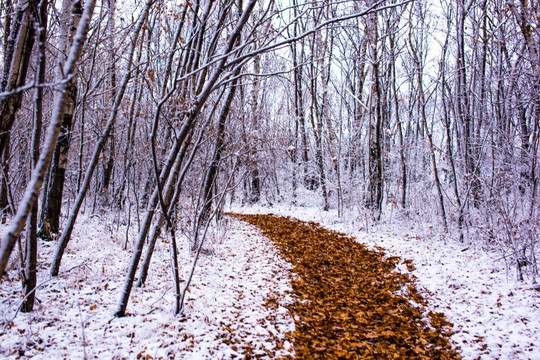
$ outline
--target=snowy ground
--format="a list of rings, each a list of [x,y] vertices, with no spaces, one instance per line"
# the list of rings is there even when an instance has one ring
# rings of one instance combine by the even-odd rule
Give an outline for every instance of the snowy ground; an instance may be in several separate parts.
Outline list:
[[[50,280],[45,267],[41,269],[37,311],[31,314],[14,314],[21,301],[19,282],[4,280],[0,285],[0,358],[32,357],[37,358],[131,358],[229,359],[249,353],[264,354],[271,359],[293,350],[283,334],[294,329],[293,321],[283,306],[290,302],[288,265],[278,255],[274,248],[252,228],[234,221],[210,237],[212,241],[209,252],[202,256],[189,292],[185,317],[173,316],[173,292],[170,277],[168,244],[160,242],[145,289],[134,289],[128,308],[129,316],[120,320],[113,316],[131,252],[123,250],[125,235],[122,226],[118,231],[110,218],[93,218],[80,221],[63,263],[63,271],[58,278]],[[516,283],[513,269],[508,269],[499,252],[487,252],[474,244],[462,245],[453,240],[448,240],[427,224],[412,224],[396,216],[376,226],[362,215],[347,213],[340,218],[332,211],[325,213],[317,209],[288,206],[280,208],[239,208],[230,210],[249,213],[274,213],[319,222],[325,226],[352,235],[365,244],[383,247],[390,254],[413,260],[415,268],[412,272],[433,309],[444,313],[455,326],[453,340],[465,359],[540,359],[540,292],[535,290],[530,278]],[[54,244],[40,242],[40,261],[46,264],[50,262]],[[183,280],[189,270],[191,258],[184,246],[181,251]],[[276,349],[274,345],[283,343],[283,350]],[[400,270],[408,271],[404,264]]]
[[[284,334],[294,330],[294,322],[283,306],[290,302],[289,265],[282,260],[266,239],[260,236],[252,227],[233,221],[219,232],[211,235],[208,250],[200,259],[189,293],[185,313],[182,317],[173,315],[173,291],[170,273],[168,244],[160,242],[152,264],[146,288],[134,289],[128,308],[129,316],[121,319],[113,317],[131,253],[123,250],[125,229],[117,230],[111,219],[81,219],[65,256],[60,277],[50,280],[47,268],[40,268],[37,310],[30,314],[15,313],[21,301],[19,281],[3,281],[0,285],[0,358],[32,357],[36,359],[126,358],[131,359],[169,358],[186,359],[228,359],[247,354],[262,355],[271,358],[289,353],[293,349]],[[185,243],[180,252],[182,278],[186,280],[192,258],[186,250],[185,239],[179,239]],[[49,264],[55,244],[40,242],[40,262]]]
[[[328,228],[346,233],[357,238],[361,242],[373,247],[378,246],[384,248],[389,254],[412,260],[416,268],[411,272],[417,279],[421,291],[428,300],[433,310],[444,313],[449,321],[453,323],[455,335],[451,338],[465,359],[540,359],[540,293],[531,282],[530,277],[523,282],[516,282],[513,268],[508,269],[500,253],[493,251],[487,251],[474,244],[463,245],[453,240],[448,240],[428,225],[401,223],[394,214],[394,220],[375,225],[362,215],[347,213],[338,218],[336,211],[323,212],[318,209],[286,206],[279,208],[244,208],[232,209],[239,212],[254,213],[272,213],[295,217],[302,220],[318,222]],[[407,272],[407,267],[403,265],[399,270]]]

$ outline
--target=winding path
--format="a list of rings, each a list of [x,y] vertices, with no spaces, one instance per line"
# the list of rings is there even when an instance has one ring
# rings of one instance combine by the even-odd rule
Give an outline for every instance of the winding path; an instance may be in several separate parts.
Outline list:
[[[386,256],[382,251],[372,250],[341,233],[327,230],[315,223],[306,223],[295,219],[269,215],[228,214],[256,226],[275,243],[287,261],[291,262],[296,278],[292,283],[295,300],[289,309],[294,317],[296,330],[288,335],[293,341],[296,357],[302,359],[461,359],[448,339],[451,334],[450,325],[442,314],[426,310],[426,300],[418,293],[410,276],[395,271],[396,264],[402,262],[400,258]],[[409,262],[405,262],[408,267],[414,266]]]

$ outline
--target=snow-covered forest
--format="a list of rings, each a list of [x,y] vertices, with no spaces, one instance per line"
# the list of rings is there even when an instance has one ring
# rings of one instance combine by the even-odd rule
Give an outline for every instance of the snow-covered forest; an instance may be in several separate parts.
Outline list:
[[[159,0],[2,0],[0,11],[0,210],[2,235],[0,245],[0,356],[56,358],[277,358],[389,358],[391,353],[420,358],[539,358],[540,324],[537,239],[540,235],[540,3],[536,0],[346,0],[342,1],[220,0],[169,1]],[[398,328],[385,328],[348,347],[301,337],[296,306],[303,268],[287,240],[273,236],[286,220],[275,220],[274,231],[264,228],[270,220],[248,225],[230,213],[274,213],[317,222],[351,236],[367,246],[396,258],[384,265],[407,274],[395,281],[415,291],[401,293],[411,301],[410,320],[418,312],[433,329],[418,330],[419,341],[397,337]],[[335,326],[331,330],[348,339],[350,334]],[[351,263],[336,256],[334,264]]]

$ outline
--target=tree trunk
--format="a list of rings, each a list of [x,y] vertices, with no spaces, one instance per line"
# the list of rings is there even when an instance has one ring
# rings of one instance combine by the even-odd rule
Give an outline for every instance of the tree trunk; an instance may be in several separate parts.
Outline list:
[[[411,55],[414,67],[414,73],[416,77],[417,92],[418,90],[417,99],[418,112],[425,134],[427,135],[435,184],[437,190],[441,215],[442,224],[445,232],[448,232],[448,225],[446,215],[442,185],[440,181],[439,172],[437,165],[435,151],[432,134],[427,124],[426,107],[426,101],[423,83],[423,75],[424,69],[423,58],[424,56],[422,47],[423,37],[422,31],[413,41],[413,30],[411,26],[409,33],[408,41]],[[420,19],[420,27],[424,25],[423,13]]]
[[[370,43],[369,45],[371,54],[372,74],[372,84],[370,106],[369,145],[370,143],[369,156],[369,177],[367,207],[373,211],[373,216],[376,220],[380,219],[382,212],[383,184],[382,140],[383,134],[382,104],[379,74],[379,62],[377,50],[378,42],[378,22],[376,14],[370,14],[368,20]]]
[[[397,57],[395,45],[395,38],[393,35],[389,37],[392,74],[392,87],[396,124],[398,131],[399,148],[401,171],[401,197],[400,202],[402,209],[406,209],[407,199],[407,171],[405,151],[405,142],[400,114],[399,101],[398,97],[396,73],[396,65]]]
[[[116,0],[107,0],[108,16],[107,30],[108,42],[108,65],[107,69],[108,75],[108,80],[110,91],[107,92],[106,97],[108,103],[114,100],[116,95],[116,72],[114,51],[115,31],[115,22]],[[113,126],[110,133],[108,141],[103,150],[102,163],[102,175],[100,191],[101,193],[101,202],[104,207],[109,205],[110,188],[114,165],[115,153],[115,131]]]
[[[4,71],[0,86],[0,92],[7,92],[10,94],[0,97],[0,135],[0,154],[4,153],[8,139],[7,138],[15,119],[15,115],[21,106],[23,91],[14,91],[24,85],[34,42],[34,23],[36,19],[35,10],[38,6],[38,0],[26,0],[20,2],[15,10],[15,14],[10,28],[9,37],[5,46],[6,51],[4,54]]]
[[[61,212],[66,169],[73,121],[77,98],[77,77],[76,75],[67,88],[67,97],[62,118],[62,123],[59,137],[55,149],[50,167],[50,177],[47,192],[44,196],[45,199],[40,219],[40,227],[38,236],[45,240],[52,240],[59,234],[59,223]],[[81,18],[83,10],[81,1],[64,0],[62,7],[61,32],[60,39],[60,56],[67,54],[73,40],[74,35]],[[60,72],[56,77],[59,79],[63,78]]]
[[[259,202],[261,194],[261,183],[259,171],[258,154],[257,146],[253,145],[250,150],[249,163],[249,176],[250,186],[248,186],[249,191],[248,196],[248,201],[251,205]],[[254,80],[252,92],[251,115],[251,135],[246,135],[254,140],[253,143],[256,144],[260,141],[260,124],[259,124],[261,116],[260,114],[261,110],[259,102],[259,87],[260,83],[257,77]],[[260,57],[255,55],[254,62],[254,74],[260,74]]]
[[[200,218],[201,218],[202,222],[199,226],[205,227],[204,226],[210,215],[212,208],[215,183],[216,183],[223,150],[224,138],[225,138],[226,122],[237,87],[237,81],[235,78],[229,88],[224,102],[218,117],[218,124],[215,144],[211,163],[206,172],[203,191],[203,207]],[[235,77],[239,74],[240,67],[233,76]]]
[[[467,89],[467,77],[465,57],[465,25],[467,13],[465,0],[458,0],[458,11],[456,24],[457,30],[456,34],[457,38],[457,56],[456,60],[457,90],[457,97],[456,101],[457,105],[459,119],[463,127],[463,133],[462,133],[464,157],[468,183],[470,187],[473,198],[473,203],[475,207],[479,206],[480,194],[481,189],[479,180],[478,165],[474,150],[474,126],[470,111],[470,102],[469,93]]]
[[[36,205],[34,205],[28,218],[27,223],[25,265],[24,272],[22,277],[23,281],[24,300],[20,310],[23,312],[32,312],[34,304],[37,280],[37,220],[38,210]],[[47,7],[48,1],[42,0],[38,10],[39,27],[38,34],[38,60],[37,81],[39,85],[45,83],[45,72],[46,60],[45,44],[47,37]],[[35,91],[34,104],[34,121],[31,155],[32,153],[31,168],[35,167],[39,159],[39,147],[42,129],[43,109],[43,87],[37,87]]]
[[[5,143],[3,151],[1,154],[0,166],[2,166],[0,176],[1,179],[0,184],[0,209],[1,223],[5,223],[7,215],[12,215],[13,213],[9,199],[9,185],[8,180],[10,157],[10,134],[6,132],[5,137]]]
[[[519,0],[520,5],[518,10],[514,4],[511,5],[516,19],[520,27],[521,32],[526,44],[533,72],[532,79],[533,87],[533,115],[536,122],[540,121],[540,53],[538,41],[538,36],[535,40],[535,33],[531,19],[540,17],[540,11],[537,4],[529,4],[529,0]],[[530,132],[527,128],[527,124],[525,114],[519,117],[519,126],[521,133],[521,167],[520,172],[522,183],[527,183],[533,185],[535,168],[531,165],[537,161],[533,160],[535,155],[530,150],[531,147],[529,142]]]
[[[441,99],[443,106],[443,116],[446,134],[447,155],[451,170],[453,187],[458,211],[458,216],[459,238],[462,243],[464,240],[464,234],[463,230],[464,226],[464,205],[463,207],[459,189],[458,178],[455,165],[452,141],[452,131],[450,122],[449,107],[447,106],[449,95],[447,95],[446,87],[447,87],[445,62],[446,60],[446,55],[448,44],[448,37],[451,35],[449,31],[442,50],[442,55],[440,64],[441,80]]]
[[[184,162],[184,158],[191,143],[191,134],[182,146],[179,152],[178,158],[176,161],[178,166],[173,169],[173,176],[170,176],[165,187],[165,200],[168,205],[168,214],[172,214],[178,200],[181,190],[181,186],[188,170],[199,147],[202,136],[202,132],[191,150],[190,156],[187,162],[185,163],[179,176],[178,173],[180,166]],[[163,213],[160,213],[148,236],[148,243],[144,258],[137,283],[137,287],[141,287],[145,284],[151,260],[157,239],[160,234],[164,219]]]
[[[304,46],[303,42],[297,43],[296,42],[291,44],[291,48],[293,57],[294,93],[294,99],[296,128],[294,152],[293,162],[296,162],[296,152],[298,151],[298,134],[300,137],[300,146],[301,162],[303,170],[303,182],[304,186],[312,189],[312,185],[308,171],[308,149],[306,127],[306,119],[304,106],[303,81]],[[296,21],[293,26],[293,36],[298,36],[298,24]],[[294,16],[298,16],[298,7],[294,6]],[[294,164],[296,172],[296,163]],[[296,6],[296,1],[294,3]]]
[[[321,185],[321,189],[323,198],[323,209],[328,210],[329,206],[328,201],[328,196],[326,184],[326,176],[324,166],[323,157],[322,134],[322,128],[323,126],[321,110],[317,97],[317,80],[315,74],[315,68],[314,64],[311,64],[311,93],[312,97],[310,117],[314,135],[315,145],[315,160],[318,173],[318,177],[313,176],[312,179],[313,188],[317,188]],[[312,52],[315,51],[315,40],[313,40],[313,48]]]

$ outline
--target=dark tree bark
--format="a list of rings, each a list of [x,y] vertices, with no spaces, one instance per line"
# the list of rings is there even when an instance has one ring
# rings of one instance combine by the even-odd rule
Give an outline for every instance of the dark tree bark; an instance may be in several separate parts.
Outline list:
[[[14,211],[11,207],[11,204],[9,198],[9,187],[8,178],[10,162],[10,134],[6,132],[5,137],[5,143],[3,151],[1,155],[0,162],[1,169],[0,178],[0,210],[1,222],[5,223],[7,215],[12,215]]]
[[[295,141],[293,158],[294,166],[294,174],[296,177],[296,170],[297,152],[300,151],[300,159],[303,173],[302,177],[304,186],[310,188],[312,185],[309,178],[308,169],[308,148],[306,126],[306,118],[304,104],[303,74],[304,72],[304,42],[296,43],[291,44],[293,60],[294,97],[295,115]],[[298,29],[299,25],[296,21],[293,25],[293,37],[298,36]],[[298,11],[297,0],[294,1],[294,16],[298,17]],[[300,138],[300,147],[298,150],[298,135]]]
[[[470,110],[470,101],[469,92],[467,88],[467,71],[465,55],[465,25],[468,9],[468,5],[465,0],[458,0],[456,28],[457,44],[456,69],[457,82],[456,87],[456,96],[457,112],[460,122],[463,127],[462,138],[467,181],[470,187],[474,206],[479,206],[481,186],[480,186],[477,160],[474,151],[474,125]]]
[[[172,214],[180,195],[183,181],[188,170],[192,163],[193,159],[197,152],[202,136],[202,131],[197,142],[193,145],[189,159],[184,163],[184,159],[191,144],[191,134],[182,146],[179,152],[173,172],[173,175],[169,179],[168,183],[165,187],[165,201],[168,205],[168,214]],[[144,258],[137,283],[137,287],[141,287],[145,284],[158,236],[160,235],[164,220],[164,215],[160,213],[156,222],[153,226],[148,236],[148,243]],[[179,175],[180,165],[183,165],[182,170]]]
[[[383,162],[382,155],[383,127],[382,108],[383,104],[381,92],[378,52],[377,48],[379,40],[378,35],[378,23],[377,14],[370,14],[368,17],[368,35],[370,39],[369,47],[371,48],[370,54],[372,67],[371,71],[372,79],[371,100],[370,113],[369,138],[369,177],[367,207],[373,211],[373,217],[378,220],[382,212],[383,184]]]
[[[27,223],[26,245],[25,258],[25,266],[22,278],[23,282],[22,284],[25,297],[21,307],[21,312],[32,312],[35,300],[37,280],[37,220],[38,210],[35,204],[28,218]],[[38,58],[37,83],[42,85],[45,81],[45,72],[46,60],[45,44],[47,37],[47,0],[41,0],[38,11],[38,24],[39,28],[38,33]],[[42,130],[43,108],[43,87],[37,87],[35,91],[34,102],[34,117],[32,147],[31,152],[32,156],[31,165],[32,169],[36,166],[39,159],[39,147]]]
[[[34,34],[35,32],[34,23],[36,19],[36,11],[39,2],[36,0],[29,0],[27,1],[21,1],[16,8],[5,48],[4,59],[4,71],[0,86],[0,92],[5,92],[9,94],[0,97],[0,154],[4,153],[8,139],[8,135],[14,122],[16,113],[20,109],[23,91],[16,90],[24,85],[34,42]]]
[[[250,182],[248,198],[248,203],[253,204],[260,202],[261,190],[261,181],[259,172],[258,153],[256,146],[252,146],[249,165],[250,169],[249,176]],[[260,136],[259,130],[260,128],[260,110],[261,112],[259,101],[259,87],[260,83],[258,78],[254,79],[251,109],[251,130]],[[255,74],[259,74],[260,70],[260,57],[255,55],[254,62],[254,70]],[[255,137],[255,143],[257,143],[260,139]]]
[[[201,223],[199,226],[203,228],[211,213],[214,200],[214,190],[216,183],[223,150],[227,118],[230,111],[232,102],[234,98],[237,86],[237,80],[235,79],[230,85],[222,107],[218,117],[218,121],[216,139],[211,163],[207,169],[204,181],[203,193],[202,197],[203,201],[203,207],[201,213]],[[237,76],[240,70],[238,67],[238,71],[233,76]]]
[[[0,162],[0,166],[2,166],[2,172],[0,175],[1,180],[0,183],[0,210],[1,222],[4,223],[6,219],[6,214],[13,214],[13,209],[10,208],[8,193],[8,177],[3,175],[9,173],[9,132],[4,136],[6,136],[4,148],[0,154],[1,158]],[[8,47],[11,29],[12,13],[13,9],[11,0],[6,0],[3,5],[4,29],[3,53],[6,57]],[[9,67],[6,61],[4,64],[4,69]]]
[[[464,235],[463,231],[464,225],[464,207],[462,204],[454,156],[452,131],[449,112],[450,110],[448,105],[450,96],[447,91],[448,84],[446,78],[446,55],[449,41],[450,31],[449,31],[442,49],[442,53],[440,65],[441,91],[441,99],[443,107],[443,117],[445,128],[446,137],[447,155],[452,177],[452,182],[458,210],[458,216],[459,238],[462,243],[464,240]],[[451,28],[449,24],[447,28]]]
[[[513,2],[510,4],[526,45],[533,73],[531,77],[533,93],[532,100],[534,105],[532,115],[535,119],[534,125],[529,127],[537,126],[540,119],[540,45],[538,41],[538,33],[536,30],[536,38],[533,22],[534,18],[538,19],[540,12],[538,5],[530,4],[529,0],[519,0],[519,4],[517,7]],[[522,184],[534,185],[536,168],[533,165],[537,162],[534,152],[531,152],[533,142],[529,142],[531,131],[528,127],[524,110],[518,120],[521,134],[521,166],[520,173]],[[523,185],[521,190],[524,194],[524,186]]]
[[[398,130],[399,148],[401,171],[401,193],[400,202],[402,209],[406,209],[407,199],[407,169],[405,149],[405,142],[399,104],[398,97],[396,73],[396,65],[397,57],[395,43],[395,38],[393,35],[389,37],[390,51],[391,63],[392,81],[391,79],[394,104],[394,108],[396,121],[396,126]]]
[[[102,173],[101,186],[100,188],[102,205],[107,206],[109,205],[110,188],[115,162],[115,154],[116,148],[115,131],[113,127],[109,136],[108,142],[105,146],[102,158]],[[107,0],[108,16],[107,32],[108,40],[108,64],[107,68],[109,88],[110,90],[107,94],[107,98],[110,101],[115,99],[116,93],[116,71],[114,49],[115,26],[114,23],[114,17],[116,9],[116,0]]]
[[[41,216],[38,236],[45,240],[52,240],[58,235],[65,178],[71,134],[77,98],[77,78],[76,75],[67,88],[67,97],[62,118],[62,123],[60,132],[53,156],[49,171],[50,177],[44,200]],[[78,0],[64,0],[63,5],[61,25],[61,54],[67,54],[73,40],[73,38],[83,12],[82,1]],[[59,73],[58,78],[63,76]]]

